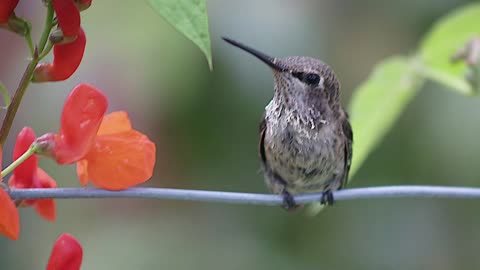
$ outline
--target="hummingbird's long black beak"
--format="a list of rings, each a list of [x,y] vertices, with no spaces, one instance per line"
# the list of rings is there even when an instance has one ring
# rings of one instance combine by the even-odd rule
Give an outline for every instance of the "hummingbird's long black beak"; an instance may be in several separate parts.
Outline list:
[[[272,68],[279,71],[285,71],[285,68],[284,68],[277,63],[277,59],[273,57],[267,55],[257,50],[243,44],[234,40],[224,37],[221,38],[228,43],[245,51],[253,55],[268,65]]]

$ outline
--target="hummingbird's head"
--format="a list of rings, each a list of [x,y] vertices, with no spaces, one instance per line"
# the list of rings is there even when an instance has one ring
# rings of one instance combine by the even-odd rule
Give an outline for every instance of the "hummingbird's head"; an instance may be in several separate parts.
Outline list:
[[[317,59],[309,57],[303,57],[297,56],[281,58],[277,58],[269,56],[257,50],[231,39],[222,38],[227,42],[234,46],[239,48],[253,55],[269,66],[273,71],[275,79],[275,91],[280,92],[288,96],[299,97],[303,97],[307,99],[311,99],[317,97],[324,97],[330,100],[338,100],[340,85],[333,71],[328,65]]]

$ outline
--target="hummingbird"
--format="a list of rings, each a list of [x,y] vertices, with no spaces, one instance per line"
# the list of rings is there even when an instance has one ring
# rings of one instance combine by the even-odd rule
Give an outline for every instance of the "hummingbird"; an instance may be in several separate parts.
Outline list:
[[[278,58],[272,57],[234,40],[223,37],[226,42],[254,56],[269,66],[273,72],[274,82],[274,94],[272,99],[266,107],[260,123],[258,151],[266,185],[272,193],[281,195],[283,199],[283,207],[289,211],[299,207],[295,201],[293,195],[307,193],[322,192],[321,204],[332,205],[334,200],[332,191],[338,190],[346,186],[351,163],[352,155],[353,133],[347,114],[340,103],[340,83],[333,71],[329,66],[320,60],[311,57],[297,56]]]

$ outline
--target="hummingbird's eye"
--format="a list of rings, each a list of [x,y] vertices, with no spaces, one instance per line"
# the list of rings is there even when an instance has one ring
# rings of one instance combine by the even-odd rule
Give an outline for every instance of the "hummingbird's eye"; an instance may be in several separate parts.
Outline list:
[[[320,77],[318,74],[314,73],[293,72],[292,72],[292,75],[305,83],[309,85],[314,85],[312,86],[318,85],[318,84],[320,81]]]
[[[318,84],[320,80],[320,76],[318,74],[312,73],[308,73],[303,76],[303,81],[308,84],[311,85],[318,85]]]

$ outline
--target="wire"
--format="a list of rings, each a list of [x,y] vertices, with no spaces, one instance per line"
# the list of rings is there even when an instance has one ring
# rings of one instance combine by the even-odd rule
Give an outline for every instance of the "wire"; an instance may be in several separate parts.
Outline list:
[[[95,199],[102,198],[134,198],[153,199],[176,200],[227,203],[236,204],[276,205],[280,205],[284,202],[280,195],[215,191],[160,188],[135,188],[119,191],[111,191],[95,188],[39,188],[37,189],[10,189],[9,193],[12,198],[16,200],[29,199],[52,198],[62,199],[85,198]],[[340,201],[360,199],[414,198],[433,198],[456,199],[480,199],[480,188],[462,187],[430,186],[385,186],[383,187],[376,187],[356,188],[341,190],[333,192],[335,201]],[[295,201],[300,204],[319,202],[322,196],[321,193],[295,195]]]

